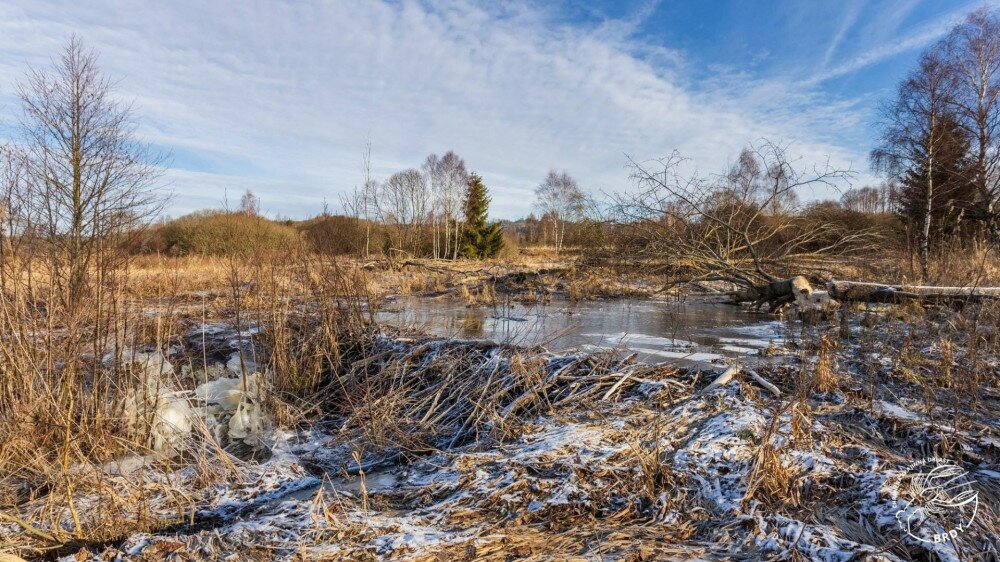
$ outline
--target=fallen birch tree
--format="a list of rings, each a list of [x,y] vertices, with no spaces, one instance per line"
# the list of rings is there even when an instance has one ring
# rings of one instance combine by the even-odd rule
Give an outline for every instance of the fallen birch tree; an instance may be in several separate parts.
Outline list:
[[[681,174],[683,159],[676,153],[666,158],[642,162],[630,159],[634,189],[616,195],[614,212],[627,234],[627,251],[665,262],[675,277],[675,284],[692,282],[723,281],[736,288],[730,292],[735,302],[749,302],[759,308],[766,306],[773,311],[809,296],[813,290],[805,275],[822,270],[837,258],[874,247],[877,241],[873,232],[849,231],[834,222],[810,222],[796,211],[797,190],[837,185],[854,175],[849,169],[839,169],[827,163],[802,170],[796,168],[786,154],[784,146],[765,140],[743,150],[737,163],[725,174],[714,177]]]
[[[1000,300],[1000,287],[957,287],[935,286],[913,286],[882,284],[878,283],[834,280],[826,284],[831,298],[840,302],[884,303],[897,304],[916,301],[925,304],[952,304],[976,302],[987,300]]]

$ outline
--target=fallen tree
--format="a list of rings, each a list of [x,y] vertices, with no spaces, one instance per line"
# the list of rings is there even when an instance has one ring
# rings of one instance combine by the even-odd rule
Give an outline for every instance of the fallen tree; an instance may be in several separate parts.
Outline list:
[[[831,298],[840,302],[853,302],[899,304],[916,301],[925,304],[947,304],[951,305],[988,300],[1000,300],[1000,287],[961,287],[893,285],[867,282],[843,281],[834,280],[826,284]]]
[[[796,211],[797,190],[836,185],[849,178],[853,172],[826,164],[797,170],[781,145],[766,140],[742,150],[737,164],[724,174],[713,177],[681,174],[683,160],[676,153],[666,158],[646,162],[630,161],[635,189],[617,194],[614,212],[623,227],[622,250],[663,261],[677,284],[716,281],[730,283],[733,300],[776,311],[792,302],[809,297],[813,289],[804,275],[825,274],[831,265],[849,255],[857,255],[877,244],[876,235],[869,231],[850,231],[833,221],[818,221]]]
[[[745,302],[750,302],[752,307],[759,308],[767,304],[772,311],[777,311],[788,304],[797,303],[800,307],[805,306],[813,290],[811,283],[803,276],[799,275],[791,278],[772,281],[762,285],[749,287],[736,292],[733,300],[738,303]]]

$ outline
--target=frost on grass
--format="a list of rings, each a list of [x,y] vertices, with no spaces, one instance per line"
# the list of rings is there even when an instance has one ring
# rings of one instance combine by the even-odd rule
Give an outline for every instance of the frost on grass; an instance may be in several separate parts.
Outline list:
[[[739,376],[715,390],[702,391],[719,372],[651,367],[604,355],[532,355],[479,341],[407,340],[380,334],[370,346],[392,385],[377,406],[390,413],[407,440],[397,440],[392,432],[367,429],[380,410],[357,411],[298,431],[265,430],[259,444],[271,454],[265,461],[240,463],[240,478],[221,481],[199,495],[195,524],[138,534],[86,556],[143,561],[168,554],[181,559],[207,560],[235,554],[266,560],[336,559],[379,560],[473,559],[757,559],[837,561],[862,560],[956,560],[997,549],[995,500],[1000,494],[999,450],[996,428],[1000,397],[989,382],[959,419],[946,416],[955,381],[933,400],[893,353],[893,334],[913,339],[915,331],[890,324],[871,332],[871,341],[844,342],[830,356],[838,378],[835,391],[819,392],[808,386],[817,363],[806,348],[780,362],[755,364],[754,369],[782,391],[777,399],[750,376]],[[974,524],[951,541],[926,541],[905,534],[899,524],[908,466],[929,454],[940,455],[968,469],[983,500]],[[921,363],[906,367],[929,379],[941,361],[941,349],[928,343]],[[951,527],[947,516],[928,513],[920,532],[929,537]],[[218,383],[202,393],[226,402],[229,383]],[[370,370],[369,389],[378,388],[379,378]],[[995,364],[983,352],[981,365]]]

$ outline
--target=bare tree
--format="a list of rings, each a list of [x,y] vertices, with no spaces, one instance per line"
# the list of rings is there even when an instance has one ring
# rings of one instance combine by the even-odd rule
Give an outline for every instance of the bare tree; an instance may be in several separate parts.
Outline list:
[[[438,227],[439,220],[443,215],[442,179],[440,172],[441,167],[440,163],[440,159],[434,152],[426,157],[422,169],[425,176],[430,194],[432,241],[432,257],[437,260],[441,255],[441,247],[439,244],[439,234]],[[447,228],[444,235],[447,239]]]
[[[377,199],[384,219],[396,232],[397,250],[414,252],[417,232],[427,216],[430,198],[423,175],[417,169],[408,169],[391,175],[381,186],[380,193]]]
[[[90,269],[105,270],[113,264],[101,263],[113,255],[102,250],[104,241],[140,227],[154,215],[163,199],[156,189],[161,172],[159,157],[137,139],[130,105],[122,102],[113,95],[113,82],[99,70],[97,56],[73,36],[60,57],[49,70],[31,69],[17,89],[23,105],[22,125],[30,180],[35,184],[35,203],[39,205],[47,246],[50,251],[53,278],[68,309],[75,310],[88,290]]]
[[[732,165],[726,177],[731,189],[741,197],[749,200],[757,198],[763,190],[761,184],[763,172],[758,159],[750,147],[744,147],[741,151],[736,163]]]
[[[27,176],[28,166],[24,153],[12,145],[0,145],[0,299],[5,299],[21,285],[20,280],[29,279],[32,272],[28,270],[32,260],[28,258],[28,251],[33,245],[34,228],[38,223],[38,206],[33,204],[34,195],[32,185]]]
[[[557,254],[561,252],[565,236],[567,223],[574,221],[580,216],[584,207],[584,196],[577,183],[565,170],[561,173],[551,170],[544,181],[535,189],[536,199],[536,204],[543,213],[550,215],[555,225],[555,242]]]
[[[436,217],[439,217],[442,224],[444,237],[441,246],[437,246],[437,234],[435,226],[435,246],[440,250],[443,257],[457,259],[462,231],[461,220],[465,202],[465,192],[469,177],[464,160],[451,150],[439,158],[435,153],[428,156],[423,165],[432,196],[432,209]]]
[[[798,197],[794,190],[778,189],[779,185],[787,181],[787,169],[783,165],[768,161],[759,153],[759,149],[751,145],[742,149],[736,163],[730,169],[724,179],[729,186],[730,191],[746,201],[761,202],[767,200],[766,208],[772,215],[793,210],[798,203]]]
[[[630,251],[645,259],[658,260],[678,274],[678,281],[722,280],[742,288],[734,293],[735,298],[774,305],[783,303],[790,295],[789,280],[780,277],[790,275],[792,266],[800,273],[824,266],[827,254],[862,242],[867,233],[831,233],[836,224],[804,224],[798,214],[771,214],[774,201],[786,198],[790,192],[820,185],[834,185],[851,177],[852,171],[833,167],[828,163],[802,171],[793,166],[784,146],[765,140],[747,149],[742,157],[746,169],[754,159],[753,168],[771,171],[760,175],[761,181],[752,186],[746,182],[733,182],[730,173],[716,179],[681,173],[684,159],[676,152],[665,158],[641,162],[629,158],[635,188],[615,195],[614,211],[628,235]],[[822,241],[832,239],[838,240],[830,245]]]
[[[899,87],[896,99],[882,110],[883,131],[880,143],[871,153],[872,165],[892,178],[901,179],[914,172],[923,176],[922,188],[923,214],[919,237],[919,259],[922,277],[925,281],[929,276],[929,261],[931,241],[931,226],[936,202],[940,195],[935,180],[941,168],[939,153],[947,148],[944,144],[952,142],[947,134],[954,128],[947,127],[947,120],[952,119],[949,109],[954,97],[954,84],[948,63],[933,49],[922,56],[918,67]]]
[[[137,137],[130,106],[115,97],[111,81],[99,71],[96,55],[73,36],[50,68],[29,70],[17,88],[23,109],[18,147],[0,148],[0,333],[4,334],[0,352],[4,366],[2,412],[13,411],[8,405],[17,401],[35,401],[38,424],[65,424],[65,439],[48,450],[59,449],[67,471],[77,437],[95,426],[93,419],[113,419],[121,413],[107,396],[126,385],[146,384],[133,378],[123,379],[118,361],[109,369],[93,367],[110,348],[121,354],[133,330],[123,297],[127,286],[130,236],[149,223],[165,199],[157,189],[162,163]]]
[[[887,212],[887,207],[886,194],[885,190],[870,186],[854,189],[849,189],[842,194],[840,202],[845,209],[856,212],[870,214],[883,214]]]
[[[371,167],[371,142],[369,138],[366,144],[363,162],[364,177],[360,200],[362,213],[365,221],[365,247],[364,254],[365,258],[370,257],[370,249],[372,222],[372,211],[376,203],[375,198],[378,189],[378,185],[372,176]]]
[[[260,212],[260,204],[259,199],[252,191],[247,189],[241,198],[240,205],[240,212],[248,216],[257,216]]]
[[[971,13],[964,22],[953,30],[945,42],[943,52],[948,64],[938,62],[930,69],[927,63],[921,62],[921,72],[947,72],[949,83],[939,86],[950,90],[942,100],[956,116],[959,124],[964,128],[972,142],[973,180],[982,200],[984,218],[991,237],[995,243],[1000,243],[1000,16],[984,8]],[[923,83],[923,90],[938,86],[936,77],[935,84]],[[932,60],[939,55],[927,54]]]

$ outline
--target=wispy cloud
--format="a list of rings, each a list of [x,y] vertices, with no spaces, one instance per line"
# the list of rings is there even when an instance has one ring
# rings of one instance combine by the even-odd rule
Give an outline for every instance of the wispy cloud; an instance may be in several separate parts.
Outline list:
[[[843,14],[843,18],[825,53],[821,65],[824,69],[827,67],[843,41],[848,32],[856,23],[861,12],[861,5],[857,4],[849,4]]]
[[[620,188],[625,182],[623,151],[641,158],[662,155],[677,147],[705,169],[726,161],[746,142],[765,136],[792,141],[796,152],[815,161],[830,155],[839,162],[862,162],[865,147],[843,142],[845,129],[856,126],[864,113],[855,100],[832,100],[795,80],[727,76],[695,84],[685,73],[681,54],[665,45],[640,42],[632,34],[656,6],[650,3],[625,20],[588,28],[554,20],[552,13],[526,4],[478,5],[466,3],[303,2],[272,4],[177,2],[142,3],[106,0],[87,4],[15,0],[0,5],[0,99],[11,108],[10,87],[28,64],[44,64],[74,30],[101,53],[106,70],[121,78],[121,94],[135,99],[145,138],[174,152],[174,165],[168,176],[176,195],[170,212],[176,214],[234,199],[246,187],[259,192],[269,212],[297,216],[312,215],[360,182],[361,152],[370,136],[378,174],[418,165],[428,152],[454,149],[487,179],[498,216],[517,216],[531,211],[532,188],[550,168],[567,169],[591,190]],[[843,74],[886,55],[896,45],[831,68],[826,77]],[[910,40],[914,45],[938,32],[936,27]]]
[[[942,38],[974,8],[976,4],[957,5],[949,13],[900,36],[890,35],[884,36],[873,46],[830,68],[827,67],[835,49],[840,43],[849,26],[842,26],[838,31],[826,54],[821,71],[810,77],[804,84],[811,85],[855,72],[907,52],[923,48]],[[894,31],[900,20],[914,5],[910,2],[899,9],[887,13],[881,21],[881,32]],[[844,21],[853,25],[857,20],[858,13],[851,11]]]

